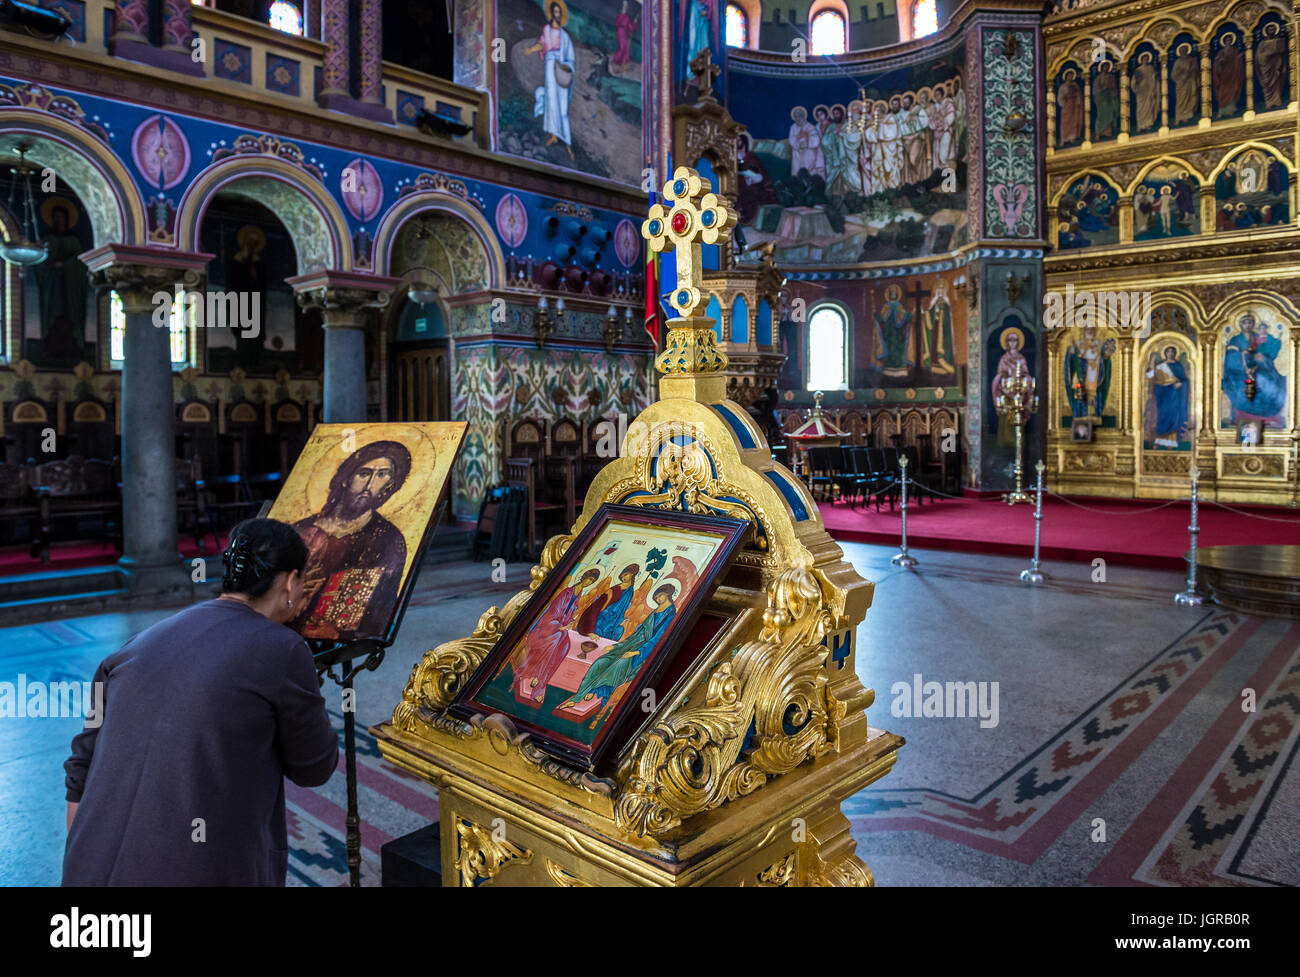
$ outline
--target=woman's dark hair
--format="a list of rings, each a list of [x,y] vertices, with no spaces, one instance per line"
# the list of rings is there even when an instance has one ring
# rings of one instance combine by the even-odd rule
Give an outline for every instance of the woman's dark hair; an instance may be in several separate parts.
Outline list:
[[[255,518],[238,523],[231,531],[228,546],[222,557],[224,568],[221,592],[242,594],[252,598],[258,598],[266,594],[278,573],[305,569],[308,554],[306,547],[296,530],[288,524],[271,519]]]

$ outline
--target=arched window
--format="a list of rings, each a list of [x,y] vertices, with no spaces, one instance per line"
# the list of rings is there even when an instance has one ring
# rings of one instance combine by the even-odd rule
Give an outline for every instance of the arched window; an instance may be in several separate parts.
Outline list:
[[[827,9],[819,12],[813,16],[810,31],[810,52],[814,55],[837,55],[845,53],[847,49],[846,24],[843,14],[833,9]]]
[[[807,390],[828,390],[843,389],[847,387],[847,321],[845,315],[837,306],[823,305],[814,310],[808,321],[808,367]]]
[[[748,35],[748,18],[745,12],[738,4],[730,3],[725,8],[726,42],[727,46],[741,48],[747,47]]]
[[[184,289],[178,289],[172,308],[171,320],[169,324],[170,342],[170,359],[173,364],[186,365],[188,361],[187,351],[187,333],[184,312],[187,308]],[[110,299],[110,358],[114,366],[120,366],[124,360],[125,313],[121,299],[117,291],[112,291]]]
[[[919,38],[935,33],[938,29],[937,9],[936,0],[914,0],[912,7],[912,16],[913,38]]]
[[[282,32],[298,36],[303,36],[303,20],[300,8],[296,5],[285,0],[276,0],[270,5],[268,21],[271,27]]]

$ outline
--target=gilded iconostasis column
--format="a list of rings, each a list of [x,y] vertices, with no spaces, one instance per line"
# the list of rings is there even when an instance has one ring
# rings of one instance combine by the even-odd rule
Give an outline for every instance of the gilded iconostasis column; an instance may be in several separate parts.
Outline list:
[[[1252,31],[1243,31],[1243,39],[1245,50],[1245,109],[1248,114],[1247,118],[1252,117],[1256,109],[1255,101],[1254,50],[1254,36]]]
[[[1046,86],[1046,155],[1053,155],[1055,147],[1058,141],[1056,111],[1056,100],[1054,86],[1050,84]]]
[[[1196,465],[1200,473],[1200,481],[1204,484],[1213,484],[1217,474],[1216,447],[1215,443],[1218,423],[1218,410],[1219,388],[1215,382],[1218,335],[1218,329],[1211,325],[1202,329],[1198,334],[1201,357],[1201,409],[1200,427],[1196,449]]]
[[[1126,142],[1130,133],[1130,79],[1127,61],[1125,62],[1120,73],[1120,127],[1119,142]]]
[[[1084,88],[1083,127],[1083,142],[1085,146],[1090,144],[1093,138],[1093,129],[1091,107],[1091,97],[1092,91],[1090,71],[1083,76]]]
[[[1211,63],[1209,53],[1209,42],[1200,44],[1201,83],[1201,118],[1198,127],[1205,128],[1211,125],[1212,102],[1211,93]]]

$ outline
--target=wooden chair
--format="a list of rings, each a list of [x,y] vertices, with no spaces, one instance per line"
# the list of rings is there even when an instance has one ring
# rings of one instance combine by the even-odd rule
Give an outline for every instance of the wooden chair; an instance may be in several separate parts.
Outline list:
[[[541,522],[544,529],[548,518],[559,514],[563,507],[553,503],[545,503],[539,500],[537,484],[538,480],[538,464],[536,460],[524,456],[506,459],[507,477],[507,484],[524,490],[526,494],[526,517],[528,556],[530,560],[538,550],[538,523]]]
[[[120,478],[115,461],[85,459],[73,454],[66,459],[47,462],[36,467],[31,476],[32,489],[36,496],[40,511],[37,534],[39,546],[38,554],[42,562],[50,562],[50,545],[54,538],[57,524],[71,524],[70,538],[81,538],[83,522],[90,518],[100,523],[103,543],[115,542],[120,552],[122,537]]]
[[[30,554],[35,559],[40,552],[37,528],[40,518],[40,508],[29,480],[35,466],[0,463],[0,525],[11,532],[6,532],[4,542],[17,541],[24,538],[30,540]]]

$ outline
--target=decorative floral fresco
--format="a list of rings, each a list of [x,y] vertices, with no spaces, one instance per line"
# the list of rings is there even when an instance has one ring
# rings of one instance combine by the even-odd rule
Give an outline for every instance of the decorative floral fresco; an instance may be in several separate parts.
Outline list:
[[[509,55],[497,68],[499,148],[504,152],[639,186],[643,165],[642,134],[642,98],[641,3],[631,0],[579,0],[568,4],[552,0],[500,0],[496,23]]]
[[[488,259],[481,242],[465,222],[455,217],[435,215],[420,217],[403,226],[397,237],[392,257],[391,274],[399,276],[414,268],[428,269],[441,279],[449,294],[458,294],[483,288],[488,282]]]
[[[648,405],[647,358],[633,355],[614,355],[586,350],[543,350],[525,347],[458,346],[456,354],[455,385],[452,395],[452,417],[469,422],[469,428],[458,464],[454,486],[455,511],[459,517],[475,518],[486,489],[502,477],[503,464],[502,451],[505,425],[527,417],[552,423],[565,418],[581,423],[617,417],[620,412],[632,418]]]
[[[987,30],[983,34],[983,138],[987,193],[985,197],[985,234],[993,238],[1032,238],[1038,235],[1036,187],[1037,159],[1035,137],[1036,128],[1035,63],[1036,40],[1033,31]]]

